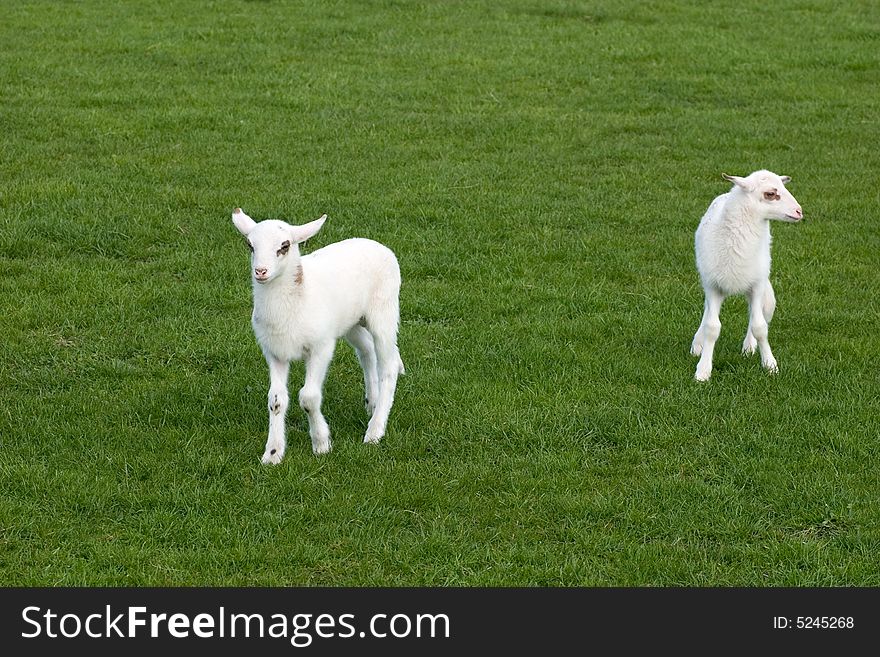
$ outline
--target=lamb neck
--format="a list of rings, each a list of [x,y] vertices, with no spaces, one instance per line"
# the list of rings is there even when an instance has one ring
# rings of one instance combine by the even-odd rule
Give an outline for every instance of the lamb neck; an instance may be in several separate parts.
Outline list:
[[[303,338],[302,322],[304,318],[305,292],[301,283],[296,283],[292,277],[280,277],[265,284],[254,283],[252,325],[257,340],[266,355],[284,361],[301,360],[308,346]]]

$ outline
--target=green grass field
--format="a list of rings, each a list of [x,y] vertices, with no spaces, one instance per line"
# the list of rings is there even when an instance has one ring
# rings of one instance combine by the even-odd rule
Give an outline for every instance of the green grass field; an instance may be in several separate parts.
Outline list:
[[[767,11],[767,2],[730,3],[530,0],[494,2],[89,2],[3,2],[0,18],[0,579],[2,585],[779,586],[880,585],[880,305],[880,185],[880,5],[870,1],[792,0]],[[237,205],[253,216],[302,223],[327,212],[329,221],[303,252],[352,236],[372,237],[396,250],[403,274],[400,348],[406,367],[382,445],[363,445],[362,378],[351,348],[341,343],[326,384],[324,411],[333,432],[334,452],[318,459],[311,452],[305,416],[294,403],[288,415],[288,453],[277,468],[259,465],[267,430],[268,370],[251,331],[248,251],[229,218]],[[782,372],[773,378],[739,351],[748,318],[743,298],[725,302],[712,381],[697,385],[688,348],[703,309],[693,258],[693,231],[712,197],[729,189],[720,172],[743,175],[762,167],[787,175],[808,220],[802,225],[774,224],[773,281],[780,304],[769,335]],[[294,400],[304,369],[295,363],[289,383]]]

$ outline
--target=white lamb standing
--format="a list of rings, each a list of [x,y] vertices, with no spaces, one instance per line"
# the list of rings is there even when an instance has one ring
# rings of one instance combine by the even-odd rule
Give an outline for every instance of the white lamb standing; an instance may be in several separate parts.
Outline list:
[[[342,337],[353,346],[364,373],[366,408],[371,416],[364,439],[364,443],[377,443],[384,435],[395,392],[398,375],[405,371],[397,346],[401,276],[397,259],[391,250],[375,241],[361,238],[345,239],[301,257],[297,245],[315,235],[326,221],[326,215],[299,227],[275,219],[256,222],[239,208],[232,213],[233,224],[246,238],[251,251],[253,302],[252,327],[268,364],[270,379],[268,399],[269,434],[262,460],[264,464],[278,464],[283,457],[286,447],[284,422],[289,400],[287,385],[290,360],[305,360],[305,382],[299,393],[299,404],[307,414],[313,453],[324,454],[331,450],[329,426],[321,412],[322,388],[338,339]]]
[[[771,373],[779,372],[777,362],[772,353],[768,339],[768,325],[772,318],[776,303],[774,292],[769,279],[771,261],[770,252],[771,240],[769,219],[798,223],[803,217],[802,208],[785,186],[791,179],[787,176],[781,176],[766,170],[758,170],[743,178],[721,174],[734,185],[730,191],[715,198],[702,218],[695,234],[696,264],[705,294],[704,314],[692,342],[691,353],[700,357],[695,374],[696,381],[705,381],[710,378],[714,348],[721,329],[719,314],[723,300],[730,295],[745,294],[749,302],[749,323],[742,349],[744,354],[751,355],[759,346],[763,366]]]

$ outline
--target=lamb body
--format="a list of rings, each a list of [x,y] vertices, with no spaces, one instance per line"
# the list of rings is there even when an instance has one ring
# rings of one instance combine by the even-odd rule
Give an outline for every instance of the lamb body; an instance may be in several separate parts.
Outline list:
[[[771,260],[770,252],[771,240],[769,221],[757,222],[750,220],[748,209],[736,204],[729,193],[715,198],[698,228],[695,240],[696,261],[702,284],[714,287],[727,295],[744,294],[754,286],[769,277]]]
[[[343,336],[354,348],[364,372],[366,407],[371,416],[364,442],[378,442],[384,434],[394,395],[397,377],[404,369],[397,348],[399,309],[400,270],[394,252],[378,242],[361,238],[342,240],[300,258],[297,245],[317,233],[327,216],[303,226],[294,226],[278,220],[255,222],[238,208],[233,214],[233,221],[252,249],[253,314],[252,328],[269,366],[270,378],[269,405],[270,425],[263,463],[279,463],[285,452],[284,419],[288,405],[287,380],[290,360],[304,360],[306,365],[305,382],[299,394],[300,406],[308,413],[313,452],[319,455],[331,449],[329,428],[320,410],[323,384],[338,339]]]
[[[386,279],[397,279],[399,287],[399,267],[392,251],[378,242],[361,238],[352,238],[326,246],[300,258],[302,284],[290,284],[271,286],[254,283],[254,303],[252,325],[257,341],[264,352],[280,360],[301,360],[310,347],[323,341],[330,335],[335,340],[342,337],[368,314],[371,307],[378,303],[383,291],[382,286]],[[373,272],[375,276],[364,276],[365,271]]]
[[[743,345],[743,352],[750,355],[759,346],[763,365],[771,373],[778,372],[778,365],[772,353],[767,336],[776,303],[774,291],[769,280],[771,261],[771,240],[769,220],[799,222],[803,217],[801,206],[784,186],[791,178],[760,169],[744,178],[724,175],[734,185],[730,191],[715,198],[702,218],[695,234],[695,249],[696,263],[705,295],[703,319],[693,339],[690,353],[700,356],[695,375],[696,380],[705,381],[711,376],[713,352],[721,327],[719,316],[721,305],[728,295],[745,294],[749,301],[749,325]]]

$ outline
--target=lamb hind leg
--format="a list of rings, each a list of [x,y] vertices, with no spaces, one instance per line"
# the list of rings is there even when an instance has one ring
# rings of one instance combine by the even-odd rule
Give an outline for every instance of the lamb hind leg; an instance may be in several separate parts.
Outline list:
[[[753,334],[750,320],[749,326],[742,345],[742,355],[749,356],[754,354],[757,348],[757,341]]]
[[[364,438],[364,443],[378,443],[385,434],[387,422],[394,399],[398,375],[403,371],[403,366],[395,340],[391,337],[374,334],[378,367],[379,387],[378,399]]]
[[[372,335],[363,326],[355,326],[345,336],[346,341],[354,348],[364,374],[365,390],[365,407],[368,414],[372,415],[378,401],[379,387],[376,352]]]

